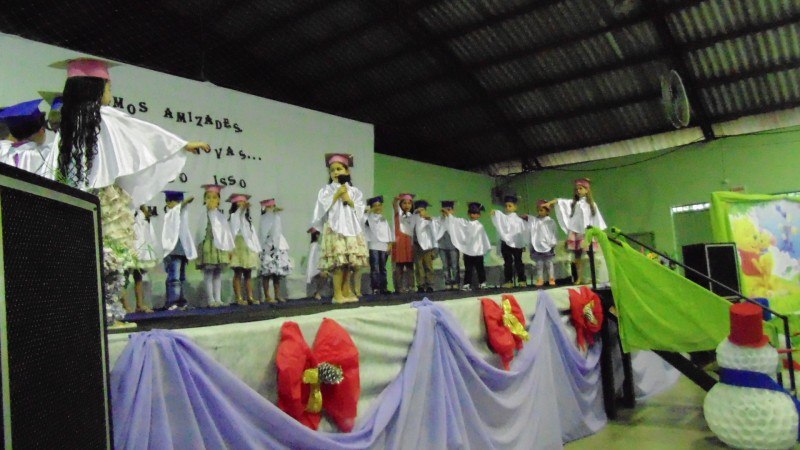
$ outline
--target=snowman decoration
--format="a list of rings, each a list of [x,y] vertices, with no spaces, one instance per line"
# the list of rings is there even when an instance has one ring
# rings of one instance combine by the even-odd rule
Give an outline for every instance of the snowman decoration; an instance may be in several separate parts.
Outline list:
[[[778,369],[779,359],[777,351],[769,345],[769,338],[763,334],[762,307],[749,303],[740,303],[732,306],[730,310],[731,331],[729,337],[719,344],[716,350],[717,359],[720,367],[720,381],[708,393],[704,402],[704,415],[709,427],[721,441],[734,448],[759,449],[787,449],[792,447],[798,439],[798,411],[795,399],[782,388],[773,378]]]

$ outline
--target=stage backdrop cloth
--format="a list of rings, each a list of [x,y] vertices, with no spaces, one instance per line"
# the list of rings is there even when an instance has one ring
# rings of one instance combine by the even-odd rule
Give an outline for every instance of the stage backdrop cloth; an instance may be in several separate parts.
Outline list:
[[[167,448],[217,449],[305,448],[334,449],[381,448],[481,448],[560,448],[562,443],[594,433],[606,424],[599,379],[599,345],[595,345],[586,356],[576,349],[572,337],[566,333],[558,310],[546,292],[542,290],[529,329],[531,339],[513,361],[508,372],[485,360],[464,332],[458,319],[443,306],[426,300],[416,303],[416,331],[400,373],[359,418],[352,433],[315,432],[301,425],[236,377],[181,333],[161,330],[134,334],[112,370],[112,402],[116,448],[124,449]]]
[[[281,325],[285,318],[264,321],[187,329],[179,333],[159,332],[109,335],[109,354],[114,369],[112,376],[117,448],[184,448],[193,442],[176,442],[151,430],[157,424],[162,433],[183,437],[185,429],[197,435],[207,426],[200,426],[194,412],[187,414],[184,410],[209,394],[206,390],[194,397],[194,403],[187,401],[187,380],[213,380],[214,392],[227,392],[232,389],[259,405],[256,414],[266,411],[284,418],[277,421],[300,433],[309,431],[295,428],[296,423],[271,405],[277,402],[274,357]],[[404,305],[334,310],[312,315],[292,317],[299,324],[308,342],[313,342],[322,317],[331,317],[344,326],[352,336],[360,351],[362,393],[359,404],[358,433],[375,409],[387,408],[380,404],[409,369],[403,363],[421,349],[414,331],[418,320],[417,309]],[[593,420],[587,423],[578,414],[571,418],[577,423],[572,433],[555,428],[554,436],[563,435],[563,440],[571,440],[599,429],[605,421],[599,401],[599,382],[596,378],[596,362],[582,360],[575,347],[575,332],[566,316],[551,315],[546,324],[550,324],[549,343],[534,338],[527,344],[528,352],[541,345],[559,347],[543,353],[572,362],[572,367],[593,365],[581,385],[592,388]],[[476,361],[485,361],[480,367],[499,367],[500,359],[489,350],[478,297],[437,303],[435,309],[448,311],[434,316],[434,322],[443,314],[449,319],[441,327],[427,319],[426,325],[442,329],[448,324],[457,331],[450,333],[460,338],[463,347],[471,350],[458,352]],[[633,356],[638,398],[669,388],[677,379],[677,372],[650,352],[638,352]],[[530,330],[548,331],[540,324],[531,323],[530,318],[537,307],[540,292],[520,292],[515,295],[529,319]],[[546,295],[562,312],[569,309],[568,288],[548,290]],[[554,403],[542,400],[541,405],[530,393],[529,397],[540,411],[551,410]],[[502,448],[527,447],[520,440],[497,445]],[[207,406],[215,417],[225,418],[218,406]],[[320,430],[332,430],[324,415]],[[251,405],[237,400],[224,400],[229,405]],[[565,376],[552,374],[546,379],[567,380]],[[237,426],[238,418],[228,418],[230,426]],[[251,448],[234,443],[229,448]],[[267,419],[254,419],[256,427]],[[560,417],[570,417],[567,412],[561,410]],[[213,448],[205,443],[197,448]],[[515,362],[511,370],[520,371]],[[264,397],[271,402],[268,407],[263,401]],[[559,387],[548,394],[561,392]],[[569,386],[579,382],[570,379]],[[357,443],[350,448],[362,448]],[[433,355],[429,349],[424,355]],[[524,360],[522,352],[517,359]]]

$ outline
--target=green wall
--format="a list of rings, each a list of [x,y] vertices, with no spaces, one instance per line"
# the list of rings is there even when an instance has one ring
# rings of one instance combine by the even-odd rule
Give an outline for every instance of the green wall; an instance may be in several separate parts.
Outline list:
[[[391,208],[389,200],[401,192],[411,192],[416,194],[418,199],[425,199],[433,205],[428,212],[433,216],[440,215],[440,200],[456,200],[456,213],[458,217],[466,218],[466,203],[473,201],[481,202],[487,209],[480,219],[493,243],[495,234],[488,211],[494,207],[491,202],[491,191],[494,182],[493,178],[476,173],[452,169],[376,153],[374,162],[375,168],[374,179],[375,195],[383,195],[386,201],[385,214],[388,218]]]
[[[746,193],[775,193],[800,190],[800,126],[753,135],[722,138],[711,142],[694,144],[676,149],[573,165],[560,170],[550,169],[516,176],[510,182],[510,189],[522,195],[524,199],[520,209],[531,211],[536,198],[570,197],[572,193],[572,179],[585,176],[592,179],[594,197],[609,226],[617,226],[628,232],[654,231],[656,247],[664,251],[675,252],[675,238],[670,207],[710,201],[710,192],[744,187]],[[698,235],[707,231],[700,229]]]

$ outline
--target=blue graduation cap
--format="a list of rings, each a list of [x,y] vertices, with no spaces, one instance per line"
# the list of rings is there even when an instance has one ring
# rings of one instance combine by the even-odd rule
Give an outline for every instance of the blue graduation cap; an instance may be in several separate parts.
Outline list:
[[[39,110],[38,106],[42,101],[42,99],[37,99],[10,106],[0,112],[0,121],[4,122],[8,127],[11,134],[16,140],[23,140],[28,138],[37,132],[44,126],[45,114]]]
[[[166,190],[168,191],[163,191],[165,195],[165,201],[168,202],[174,201],[177,202],[182,202],[184,199],[184,191],[176,191]]]
[[[430,205],[429,204],[426,200],[421,199],[414,202],[414,209],[422,208],[426,208]]]
[[[379,195],[380,196],[377,196],[367,199],[367,203],[370,207],[375,203],[384,203],[384,199],[383,196]]]
[[[441,203],[441,207],[444,208],[454,208],[455,202],[456,201],[448,200],[442,200]]]
[[[483,211],[485,211],[484,207],[481,203],[477,202],[470,202],[468,206],[468,213],[471,214],[478,214]]]
[[[515,195],[511,194],[513,195],[508,195],[504,196],[504,203],[518,203],[519,198],[517,197],[519,196]]]

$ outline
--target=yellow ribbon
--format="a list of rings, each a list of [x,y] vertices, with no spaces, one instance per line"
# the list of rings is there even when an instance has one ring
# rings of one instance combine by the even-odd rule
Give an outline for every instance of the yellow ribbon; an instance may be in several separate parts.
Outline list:
[[[508,328],[512,334],[520,337],[527,342],[530,338],[528,333],[518,319],[512,312],[512,308],[509,300],[504,298],[502,302],[503,310],[503,325]]]
[[[319,378],[319,368],[312,368],[310,369],[306,369],[303,374],[302,382],[306,384],[310,384],[310,389],[308,401],[305,410],[312,413],[318,413],[321,411],[323,402]]]

